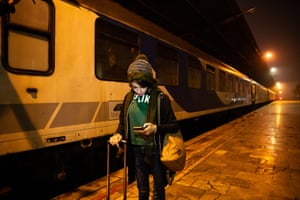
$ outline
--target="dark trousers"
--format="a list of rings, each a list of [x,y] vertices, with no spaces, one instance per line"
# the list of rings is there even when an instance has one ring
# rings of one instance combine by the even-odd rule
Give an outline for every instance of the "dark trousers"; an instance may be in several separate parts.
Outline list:
[[[166,181],[165,168],[160,161],[160,154],[157,146],[151,146],[145,145],[147,146],[134,146],[133,150],[134,152],[135,166],[137,183],[139,198],[139,200],[149,200],[149,175],[152,174],[153,176],[153,200],[165,200],[165,191]]]

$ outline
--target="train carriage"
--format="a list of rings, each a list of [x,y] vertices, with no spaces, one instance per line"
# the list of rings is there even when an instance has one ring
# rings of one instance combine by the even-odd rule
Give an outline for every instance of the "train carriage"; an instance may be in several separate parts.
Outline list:
[[[151,22],[124,8],[114,1],[99,0],[93,8],[75,1],[48,0],[42,1],[19,0],[14,4],[15,11],[2,14],[1,19],[0,108],[0,160],[7,163],[2,165],[1,176],[7,177],[0,180],[0,185],[10,185],[10,177],[2,171],[11,168],[15,162],[6,162],[11,157],[18,156],[22,151],[30,154],[32,165],[24,164],[28,170],[40,166],[41,156],[48,163],[66,162],[76,165],[79,160],[71,161],[69,157],[64,161],[64,154],[50,153],[37,154],[33,152],[48,151],[52,152],[50,148],[59,147],[60,152],[72,151],[75,145],[79,154],[106,140],[115,130],[118,123],[118,117],[123,98],[129,89],[126,76],[127,67],[140,51],[146,54],[154,68],[161,89],[170,96],[177,120],[183,120],[254,104],[269,102],[272,98],[272,91],[255,82],[241,72],[213,57]],[[61,172],[68,173],[62,164],[54,165],[51,173],[55,174],[52,178],[47,177],[48,181],[65,181],[65,177],[61,178]],[[34,173],[33,177],[41,175]]]

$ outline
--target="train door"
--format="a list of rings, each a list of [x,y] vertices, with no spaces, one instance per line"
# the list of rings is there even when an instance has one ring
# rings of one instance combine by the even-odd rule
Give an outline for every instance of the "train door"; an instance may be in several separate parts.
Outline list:
[[[2,112],[0,114],[0,145],[4,145],[0,149],[0,154],[12,153],[40,146],[42,142],[37,130],[45,127],[50,117],[56,106],[56,103],[45,100],[49,95],[50,87],[47,83],[52,75],[54,68],[54,6],[52,2],[40,1],[20,1],[14,5],[14,12],[5,14],[1,18],[2,23],[1,30],[1,44],[0,83],[0,109]],[[21,144],[17,142],[12,142],[24,137],[25,142]],[[23,133],[28,132],[28,135]]]

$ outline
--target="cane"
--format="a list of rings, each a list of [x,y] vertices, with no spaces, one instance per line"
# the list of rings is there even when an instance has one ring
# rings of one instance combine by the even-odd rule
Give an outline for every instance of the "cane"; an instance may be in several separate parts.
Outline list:
[[[127,144],[126,140],[121,140],[120,143],[121,141],[124,145],[124,150],[123,173],[123,199],[126,200],[127,198],[127,162]],[[106,200],[109,200],[110,198],[110,144],[108,140],[107,145],[107,169],[106,192]]]
[[[123,199],[126,200],[127,196],[127,160],[126,162],[127,158],[127,141],[125,140],[121,140],[121,141],[124,145],[124,154],[123,169]]]
[[[108,139],[107,144],[107,176],[106,183],[107,181],[106,186],[106,200],[109,200],[110,198],[110,144]]]

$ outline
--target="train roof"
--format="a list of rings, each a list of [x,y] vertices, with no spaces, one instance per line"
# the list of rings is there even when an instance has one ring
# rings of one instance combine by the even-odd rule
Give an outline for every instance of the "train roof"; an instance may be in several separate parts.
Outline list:
[[[270,73],[267,64],[263,61],[261,52],[253,36],[249,27],[244,18],[244,15],[253,11],[252,9],[242,12],[239,8],[235,0],[212,0],[208,1],[188,0],[157,1],[149,0],[133,0],[129,1],[121,0],[112,0],[115,2],[156,24],[209,54],[214,56],[260,83],[270,88],[275,83]],[[77,0],[79,3],[95,9],[100,6],[101,1],[95,0]]]

